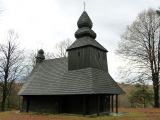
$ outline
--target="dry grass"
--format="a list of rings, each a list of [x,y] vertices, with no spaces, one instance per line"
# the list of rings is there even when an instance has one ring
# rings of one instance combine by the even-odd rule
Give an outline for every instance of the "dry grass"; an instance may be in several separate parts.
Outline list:
[[[148,109],[138,108],[139,109],[131,108],[121,108],[119,111],[125,114],[121,115],[122,116],[107,116],[93,117],[86,116],[86,117],[75,115],[69,115],[59,114],[55,115],[51,114],[44,114],[26,113],[18,113],[17,111],[1,112],[0,115],[0,120],[160,120],[160,109],[146,108]]]

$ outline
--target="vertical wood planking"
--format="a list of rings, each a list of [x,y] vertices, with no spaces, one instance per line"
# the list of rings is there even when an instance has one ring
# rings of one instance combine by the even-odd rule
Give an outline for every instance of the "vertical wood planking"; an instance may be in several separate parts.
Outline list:
[[[73,70],[85,68],[90,67],[95,68],[106,71],[107,73],[108,71],[107,60],[106,56],[106,52],[103,51],[91,46],[85,46],[87,47],[82,47],[70,50],[69,52],[68,50],[68,68],[69,70]]]

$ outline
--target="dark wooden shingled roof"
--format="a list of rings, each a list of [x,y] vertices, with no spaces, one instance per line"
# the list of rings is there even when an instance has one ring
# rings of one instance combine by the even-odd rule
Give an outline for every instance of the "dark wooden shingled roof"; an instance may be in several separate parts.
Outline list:
[[[80,38],[75,41],[67,50],[75,49],[75,48],[89,46],[93,46],[104,51],[107,51],[104,47],[95,40],[93,38],[89,37],[85,36],[87,37]]]
[[[107,72],[93,68],[88,68],[76,70],[68,71],[68,63],[67,58],[56,58],[58,59],[54,59],[46,60],[39,64],[35,67],[30,75],[27,79],[26,83],[23,86],[19,93],[19,95],[64,95],[83,94],[121,94],[124,92],[123,91]]]

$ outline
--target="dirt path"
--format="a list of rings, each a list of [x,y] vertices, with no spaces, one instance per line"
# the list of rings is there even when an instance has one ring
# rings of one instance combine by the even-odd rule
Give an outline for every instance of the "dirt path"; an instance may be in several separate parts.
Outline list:
[[[17,111],[0,112],[0,120],[160,120],[160,109],[147,108],[147,109],[140,108],[138,109],[132,108],[126,109],[128,108],[121,108],[119,111],[123,114],[119,116],[106,116],[94,117],[96,116],[89,117],[87,116],[85,117],[77,115],[67,115],[61,114],[57,115],[49,114],[44,114],[26,113],[20,113]]]

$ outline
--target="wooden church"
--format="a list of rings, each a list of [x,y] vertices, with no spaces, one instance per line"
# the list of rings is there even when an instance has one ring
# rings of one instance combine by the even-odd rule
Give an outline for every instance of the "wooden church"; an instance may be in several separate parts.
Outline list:
[[[41,48],[38,52],[36,59],[36,65],[31,73],[28,77],[25,83],[19,93],[19,95],[23,97],[21,108],[21,112],[27,112],[31,111],[38,112],[63,113],[83,114],[84,115],[95,114],[99,115],[102,113],[106,113],[113,112],[113,105],[117,106],[116,107],[116,112],[118,112],[118,95],[123,94],[123,91],[118,85],[112,78],[108,72],[107,59],[106,55],[107,51],[104,47],[95,40],[96,34],[92,29],[92,22],[88,15],[85,10],[80,17],[77,23],[79,29],[75,32],[75,36],[76,40],[67,50],[68,54],[68,58],[63,58],[49,59],[45,60],[44,52]],[[115,95],[115,101],[113,99]]]

